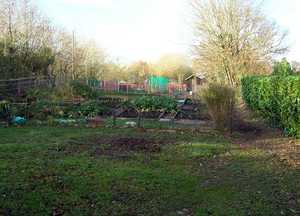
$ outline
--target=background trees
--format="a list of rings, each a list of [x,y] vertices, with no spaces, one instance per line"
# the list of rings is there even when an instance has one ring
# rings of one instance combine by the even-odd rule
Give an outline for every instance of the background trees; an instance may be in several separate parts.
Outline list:
[[[177,54],[164,54],[159,60],[156,65],[156,69],[161,72],[161,74],[171,78],[182,84],[184,80],[185,77],[191,75],[192,73],[192,69],[190,65],[189,66],[189,61],[187,57],[183,55]]]
[[[197,67],[202,71],[206,73],[207,79],[215,82],[226,83],[232,86],[238,86],[240,82],[240,78],[246,74],[258,74],[271,72],[271,67],[272,57],[277,54],[283,54],[287,49],[284,43],[286,34],[279,31],[275,24],[269,21],[262,12],[260,7],[250,0],[193,0],[193,6],[196,20],[195,25],[195,30],[196,42],[193,47]]]
[[[137,84],[144,84],[145,80],[147,80],[150,75],[155,73],[154,70],[154,69],[151,65],[144,61],[137,61],[139,62],[135,62],[128,67],[127,70],[128,77],[128,81],[130,81]]]
[[[126,66],[110,59],[107,55],[104,50],[97,46],[95,42],[80,39],[75,32],[70,32],[52,25],[48,18],[43,15],[34,4],[33,0],[0,0],[0,79],[4,79],[19,78],[35,76],[46,76],[55,78],[57,84],[64,84],[77,79],[86,79],[123,80],[138,84],[143,84],[152,75],[160,75],[165,76],[182,83],[186,74],[191,74],[192,70],[186,57],[178,54],[168,54],[163,56],[156,62],[151,63],[143,61],[138,61]]]
[[[76,35],[53,26],[47,18],[43,16],[35,6],[31,0],[0,0],[0,75],[1,79],[25,77],[42,75],[53,76],[63,83],[67,80],[71,80],[86,77],[99,78],[103,72],[104,65],[106,64],[106,56],[103,50],[97,47],[93,42],[81,40],[77,40]]]

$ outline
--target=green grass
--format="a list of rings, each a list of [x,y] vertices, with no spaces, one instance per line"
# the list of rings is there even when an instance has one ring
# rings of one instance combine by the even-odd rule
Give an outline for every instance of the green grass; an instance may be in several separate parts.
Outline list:
[[[279,163],[275,158],[260,150],[241,150],[234,145],[230,154],[224,152],[229,144],[222,136],[186,133],[162,133],[156,132],[140,133],[133,129],[103,129],[34,127],[0,129],[0,215],[131,215],[171,215],[178,215],[185,209],[198,216],[213,215],[299,215],[300,197],[299,170],[287,167]],[[155,140],[170,140],[170,145],[162,145],[162,151],[156,153],[138,152],[130,152],[126,158],[108,155],[95,155],[94,151],[101,143],[93,144],[90,137],[100,139],[126,137],[131,137]],[[79,151],[69,152],[65,149],[71,148]],[[76,142],[82,144],[86,148],[81,148]]]

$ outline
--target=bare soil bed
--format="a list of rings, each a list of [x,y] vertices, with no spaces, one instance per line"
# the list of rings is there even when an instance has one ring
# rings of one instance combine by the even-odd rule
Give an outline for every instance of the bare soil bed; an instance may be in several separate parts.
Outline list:
[[[78,139],[74,139],[70,140],[68,144],[62,147],[61,151],[68,155],[80,154],[86,152],[91,155],[96,157],[99,156],[107,156],[115,158],[125,158],[130,156],[135,153],[147,153],[145,154],[159,153],[163,145],[171,144],[175,142],[170,139],[161,139],[150,137],[146,137],[147,134],[145,132],[145,136],[141,137],[122,137],[106,136],[108,137],[100,136],[95,136]]]

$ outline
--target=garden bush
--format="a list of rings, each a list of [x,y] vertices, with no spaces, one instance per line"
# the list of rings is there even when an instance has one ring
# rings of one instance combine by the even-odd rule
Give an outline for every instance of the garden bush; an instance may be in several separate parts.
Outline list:
[[[98,115],[104,115],[107,111],[108,108],[99,101],[97,100],[90,100],[80,104],[62,104],[51,101],[45,100],[40,100],[36,102],[31,104],[29,108],[30,112],[30,116],[35,119],[42,120],[46,120],[50,117],[59,118],[77,118],[94,117]]]
[[[243,98],[249,108],[258,113],[263,117],[267,119],[271,124],[273,126],[282,128],[287,135],[297,136],[300,137],[300,76],[293,75],[287,76],[254,76],[246,77],[242,79],[242,90]]]
[[[294,73],[293,69],[291,65],[287,60],[287,59],[284,58],[280,61],[275,62],[273,68],[273,73],[271,74],[275,75],[280,76],[285,76],[292,75]]]
[[[71,87],[73,91],[74,94],[82,97],[88,99],[95,99],[101,95],[100,92],[97,91],[92,88],[86,84],[79,81],[75,81],[71,82]]]
[[[56,112],[55,113],[56,107],[56,105],[50,101],[48,100],[39,100],[35,102],[30,104],[29,109],[29,116],[35,119],[41,120],[45,120],[50,116],[54,116]]]
[[[209,114],[213,120],[217,129],[222,131],[228,129],[232,129],[232,123],[233,113],[235,102],[235,93],[234,89],[228,86],[217,84],[210,84],[210,85],[206,87],[201,90],[200,97],[203,99],[207,106]]]
[[[57,101],[70,100],[74,97],[72,92],[72,88],[68,85],[61,85],[63,86],[58,86],[54,88],[39,88],[41,87],[29,89],[26,93],[26,98],[28,102],[33,102],[41,100]]]
[[[105,106],[100,102],[96,100],[91,100],[83,103],[79,106],[78,107],[78,113],[80,116],[87,117],[94,117],[100,115],[104,115],[107,111],[108,113],[108,108]]]
[[[143,113],[146,112],[176,112],[177,110],[177,104],[176,100],[170,97],[166,96],[141,96],[141,97],[134,99],[130,104],[138,113],[138,127],[141,127],[141,121],[143,117]]]
[[[136,109],[143,111],[150,111],[169,112],[176,111],[177,109],[177,104],[176,100],[170,97],[166,96],[142,96],[133,100],[133,104]]]
[[[27,100],[32,101],[40,100],[51,99],[51,98],[53,94],[53,89],[51,88],[33,88],[29,89],[26,93],[26,96]]]

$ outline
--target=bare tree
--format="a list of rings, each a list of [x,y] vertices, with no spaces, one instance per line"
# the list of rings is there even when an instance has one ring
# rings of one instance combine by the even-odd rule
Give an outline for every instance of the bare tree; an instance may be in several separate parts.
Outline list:
[[[295,72],[293,73],[299,73],[300,71],[300,62],[298,61],[292,61],[291,63],[293,71]]]
[[[95,42],[91,41],[87,41],[76,39],[73,35],[66,31],[62,30],[57,30],[54,35],[55,41],[52,47],[54,51],[55,55],[55,61],[53,70],[56,77],[63,83],[72,80],[80,78],[102,78],[103,72],[106,69],[107,59],[105,52],[97,46]]]
[[[103,78],[105,72],[107,74],[115,69],[117,75],[120,75],[119,67],[115,67],[115,65],[108,62],[104,51],[93,42],[88,42],[82,39],[78,39],[76,35],[53,26],[48,19],[41,13],[32,0],[0,0],[0,78],[14,78],[39,75],[55,75],[60,84],[64,84],[75,79],[88,78]]]
[[[196,20],[195,25],[195,41],[193,48],[196,64],[199,70],[206,73],[208,80],[212,80],[217,82],[226,83],[232,86],[238,86],[241,76],[248,74],[266,73],[270,70],[272,59],[274,55],[281,54],[287,51],[287,47],[285,44],[286,33],[282,33],[276,25],[268,20],[262,12],[261,6],[250,0],[193,0],[192,4]]]
[[[133,82],[137,84],[142,84],[148,79],[151,74],[153,74],[153,69],[150,64],[144,61],[139,61],[132,63],[127,69],[127,73],[129,81]]]

